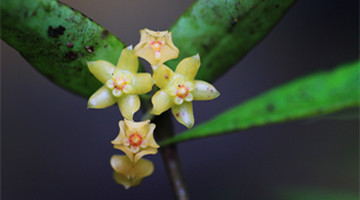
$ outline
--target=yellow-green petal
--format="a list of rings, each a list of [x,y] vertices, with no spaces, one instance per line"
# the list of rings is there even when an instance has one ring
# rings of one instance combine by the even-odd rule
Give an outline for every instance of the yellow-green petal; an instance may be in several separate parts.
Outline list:
[[[133,187],[139,185],[141,183],[142,179],[137,179],[135,180],[129,179],[125,176],[115,171],[114,172],[113,177],[116,182],[117,183],[122,185],[126,188],[124,189],[130,189],[128,188]]]
[[[133,116],[135,112],[139,110],[140,106],[140,100],[138,96],[139,95],[131,95],[123,94],[118,100],[118,106],[120,110],[120,111],[124,117],[125,118],[131,120],[133,119]]]
[[[195,100],[211,100],[218,97],[220,94],[213,85],[210,84],[204,81],[196,80],[195,81],[195,88],[192,92],[194,101]]]
[[[172,59],[176,59],[178,57],[179,53],[179,51],[177,47],[173,44],[171,36],[171,33],[169,33],[164,37],[166,38],[165,41],[166,41],[165,45],[161,48],[160,52],[161,54],[161,58],[159,63],[161,64],[167,61]]]
[[[197,54],[194,56],[185,58],[179,63],[175,71],[175,72],[180,74],[184,76],[185,80],[190,80],[190,81],[194,80],[200,66],[200,59],[199,54]]]
[[[147,35],[148,33],[148,36],[152,36],[156,38],[165,36],[168,32],[167,30],[165,31],[153,31],[149,29],[146,28],[142,30],[141,29],[140,34],[145,34]]]
[[[88,108],[93,108],[100,109],[108,107],[112,105],[116,102],[116,98],[112,95],[111,89],[110,91],[106,86],[103,86],[97,90],[89,99],[88,104]]]
[[[194,124],[194,120],[192,103],[190,102],[184,102],[183,104],[174,106],[172,108],[172,112],[173,114],[177,120],[179,122],[184,125],[188,128],[192,128]]]
[[[153,78],[155,83],[159,88],[163,88],[167,86],[170,82],[175,74],[170,68],[165,65],[162,65],[160,66],[154,70],[153,74]]]
[[[111,158],[110,163],[112,167],[114,170],[114,178],[117,183],[122,185],[127,189],[132,186],[135,186],[140,184],[141,180],[145,177],[150,175],[153,173],[154,169],[153,163],[150,161],[145,159],[141,159],[137,162],[135,163],[130,160],[125,156],[121,155],[113,155]]]
[[[145,43],[141,46],[137,46],[135,47],[135,51],[137,55],[138,56],[144,59],[148,62],[149,62],[151,66],[159,65],[157,64],[159,63],[155,60],[154,51],[149,45]]]
[[[138,67],[139,63],[138,58],[135,53],[131,46],[130,46],[127,48],[123,49],[116,67],[115,72],[114,70],[115,76],[118,72],[125,71],[129,72],[133,74],[134,74],[138,71]]]
[[[135,93],[138,94],[142,94],[150,92],[154,83],[153,78],[152,80],[151,74],[147,73],[139,73],[135,75],[132,81],[132,85]]]
[[[123,151],[130,160],[131,161],[135,160],[134,159],[134,155],[132,151],[130,150],[131,149],[123,145],[114,145],[113,147],[116,149]]]
[[[106,82],[107,81],[112,78],[112,74],[115,68],[115,66],[109,62],[104,60],[99,60],[97,61],[87,62],[88,67],[90,72],[102,83],[105,84]]]
[[[113,169],[117,172],[127,176],[129,173],[130,175],[131,170],[133,166],[133,164],[130,159],[126,156],[120,155],[113,155],[110,160],[110,163]]]
[[[124,175],[129,178],[136,179],[143,178],[147,176],[151,175],[154,169],[153,164],[151,161],[145,159],[141,159],[136,162],[132,162],[128,157],[121,155],[113,155],[110,160],[110,163],[113,169],[117,172]]]
[[[148,145],[151,147],[155,148],[159,148],[160,147],[156,142],[153,136],[154,130],[156,127],[156,125],[152,123],[151,123],[149,127],[149,130],[146,137],[146,141],[148,141]]]
[[[120,131],[117,137],[112,141],[111,142],[112,144],[116,145],[120,145],[125,141],[123,140],[127,137],[125,133],[127,132],[125,130],[126,126],[125,128],[125,123],[122,119],[120,122],[119,120],[119,125]]]
[[[126,136],[129,137],[130,135],[134,133],[138,133],[143,137],[145,137],[148,132],[149,132],[150,128],[149,126],[150,120],[149,120],[138,122],[133,121],[125,119],[125,123],[127,131],[126,132]]]
[[[167,110],[172,106],[174,105],[173,101],[172,101],[170,96],[165,92],[163,90],[159,90],[153,95],[152,100],[153,108],[151,112],[151,113],[155,115],[159,115]]]
[[[151,154],[155,154],[157,153],[157,149],[155,148],[153,148],[149,147],[151,148],[146,148],[146,149],[141,151],[136,154],[135,153],[134,162],[137,164],[136,162],[140,161],[139,158],[140,160],[143,156]]]

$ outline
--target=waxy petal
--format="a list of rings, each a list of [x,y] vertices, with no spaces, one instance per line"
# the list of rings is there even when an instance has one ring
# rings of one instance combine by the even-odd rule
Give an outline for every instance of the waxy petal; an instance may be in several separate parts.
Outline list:
[[[158,66],[171,59],[177,58],[179,53],[179,51],[177,47],[173,44],[171,36],[171,33],[168,33],[168,31],[157,31],[159,32],[148,30],[150,29],[145,29],[140,31],[141,36],[139,44],[136,45],[134,49],[136,53],[138,56],[143,58],[149,62],[152,66]],[[151,47],[153,41],[157,41],[162,43],[161,48],[160,46],[157,52],[156,50]]]
[[[117,137],[112,141],[110,142],[113,144],[117,144],[119,145],[123,143],[125,138],[128,136],[124,133],[126,133],[126,128],[125,123],[122,119],[120,122],[119,120],[119,125],[120,131]]]
[[[154,51],[150,46],[144,46],[144,47],[136,49],[134,50],[136,50],[136,54],[140,57],[144,59],[148,62],[149,62],[151,66],[153,66],[157,65],[157,61],[155,60]]]
[[[165,35],[165,44],[161,50],[160,52],[161,54],[161,58],[159,63],[161,64],[167,61],[172,59],[176,59],[178,57],[179,53],[179,51],[177,47],[173,44],[171,34],[172,34],[171,32]]]
[[[199,54],[197,54],[194,56],[185,58],[179,63],[175,71],[175,72],[180,74],[183,75],[186,81],[193,81],[197,73],[200,66],[200,59]]]
[[[115,75],[120,72],[125,71],[135,74],[138,70],[139,63],[138,58],[135,53],[131,46],[130,46],[127,48],[123,49],[119,59],[118,62],[117,66],[114,72]]]
[[[132,163],[134,160],[134,155],[132,151],[130,150],[131,149],[123,145],[114,145],[113,147],[116,149],[118,149],[124,152],[126,155],[130,160]]]
[[[133,118],[134,113],[139,110],[140,106],[140,100],[138,96],[139,95],[131,95],[123,94],[118,100],[118,106],[120,110],[120,111],[124,117],[124,118],[132,120]]]
[[[152,154],[156,154],[157,153],[157,149],[155,148],[153,148],[149,147],[151,148],[146,148],[146,149],[139,152],[140,153],[135,154],[134,161],[135,163],[139,161],[140,158],[146,155]]]
[[[174,105],[174,104],[171,97],[165,92],[162,90],[160,90],[156,92],[152,98],[153,109],[152,109],[151,113],[155,115],[159,115],[167,110]]]
[[[174,106],[172,108],[172,112],[175,117],[181,124],[185,125],[189,129],[193,127],[194,123],[194,118],[192,104],[191,102],[184,102],[183,104]]]
[[[146,29],[140,30],[141,37],[143,35],[147,36],[148,34],[148,36],[157,37],[161,37],[165,36],[168,32],[169,31],[153,31],[149,29],[145,28]]]
[[[115,68],[115,66],[109,62],[104,60],[99,60],[97,61],[87,62],[88,67],[90,72],[102,83],[104,84],[110,79],[112,79],[112,74]]]
[[[220,94],[213,85],[210,84],[204,81],[196,80],[195,81],[195,88],[192,93],[193,95],[194,100],[211,100],[217,98]]]
[[[115,172],[114,174],[114,178],[117,183],[121,184],[127,189],[131,186],[135,186],[139,184],[143,178],[152,174],[154,170],[154,167],[152,162],[148,160],[144,159],[141,159],[134,163],[127,157],[122,155],[113,155],[111,158],[110,163]]]
[[[126,190],[130,188],[131,187],[133,187],[139,185],[141,183],[142,179],[135,179],[137,180],[128,179],[127,177],[120,173],[116,172],[114,172],[113,177],[116,183],[119,184],[123,185],[124,186]]]
[[[161,65],[155,70],[154,70],[153,74],[153,78],[155,83],[159,88],[163,88],[167,86],[173,78],[175,74],[170,68],[165,65]]]
[[[89,99],[88,104],[88,108],[95,108],[100,109],[108,107],[112,105],[116,102],[116,98],[112,95],[111,89],[110,91],[106,86],[103,86],[97,90]]]
[[[138,133],[143,137],[145,137],[147,133],[148,133],[150,129],[149,124],[150,124],[150,120],[149,120],[138,122],[133,121],[125,119],[126,131],[127,132],[126,136],[130,136],[130,134],[134,133]]]
[[[132,85],[136,94],[141,94],[150,92],[152,89],[152,85],[153,87],[154,82],[150,74],[148,73],[139,73],[135,75],[132,81]]]
[[[148,132],[145,140],[146,140],[149,146],[154,148],[158,148],[160,147],[156,142],[153,136],[154,130],[156,127],[156,125],[152,123],[151,123],[149,127],[149,131]]]

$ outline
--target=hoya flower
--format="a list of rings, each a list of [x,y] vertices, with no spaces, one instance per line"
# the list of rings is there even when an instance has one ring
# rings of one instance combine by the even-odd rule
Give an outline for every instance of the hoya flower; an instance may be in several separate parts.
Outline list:
[[[148,160],[144,159],[140,159],[138,162],[134,163],[126,156],[120,155],[113,155],[111,158],[110,163],[112,167],[114,170],[114,178],[117,183],[122,185],[127,189],[128,189],[132,186],[136,186],[140,184],[143,178],[148,176],[152,174],[154,170],[154,167],[152,162]]]
[[[194,124],[194,120],[192,102],[194,100],[210,100],[219,96],[219,93],[214,86],[204,81],[194,79],[200,66],[200,59],[198,53],[197,55],[183,59],[178,65],[174,73],[171,69],[164,65],[159,66],[157,70],[154,71],[153,78],[156,85],[161,89],[156,92],[152,98],[153,107],[152,114],[158,115],[171,108],[173,114],[179,122],[189,128],[191,128]]]
[[[130,121],[125,119],[125,121],[120,121],[119,124],[120,130],[119,135],[110,143],[114,144],[114,148],[121,150],[127,155],[132,162],[136,162],[145,155],[150,154],[156,154],[159,146],[155,141],[153,135],[154,130],[156,126],[148,120],[146,121],[138,122]]]
[[[88,102],[88,108],[105,108],[117,103],[122,115],[127,119],[132,119],[135,112],[139,110],[140,106],[140,100],[138,94],[142,94],[151,91],[153,85],[153,81],[149,73],[137,73],[138,67],[138,58],[131,46],[123,50],[116,67],[109,62],[102,60],[91,62],[87,62],[90,72],[104,85],[91,96]]]
[[[134,49],[138,56],[143,58],[149,62],[153,67],[160,65],[168,60],[173,59],[178,57],[179,51],[177,47],[173,44],[171,36],[171,32],[165,31],[161,31],[156,32],[148,29],[144,29],[139,31],[141,36],[139,44],[136,45]]]

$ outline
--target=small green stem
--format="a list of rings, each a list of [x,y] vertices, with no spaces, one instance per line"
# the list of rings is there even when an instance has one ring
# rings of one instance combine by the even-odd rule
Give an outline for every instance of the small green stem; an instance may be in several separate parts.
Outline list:
[[[181,200],[188,200],[189,198],[188,191],[186,187],[182,172],[181,165],[176,145],[175,144],[164,147],[161,147],[160,150],[170,181],[175,193],[176,199]],[[171,115],[169,110],[161,115],[154,118],[154,122],[157,124],[157,128],[155,129],[157,138],[158,141],[166,139],[172,137],[174,134],[174,132],[171,120]]]

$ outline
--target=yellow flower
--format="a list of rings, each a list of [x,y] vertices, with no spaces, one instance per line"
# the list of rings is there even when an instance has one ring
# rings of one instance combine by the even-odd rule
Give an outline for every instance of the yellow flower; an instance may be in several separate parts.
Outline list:
[[[140,106],[140,100],[138,94],[142,94],[151,91],[153,85],[153,81],[149,73],[137,73],[138,67],[138,58],[135,54],[131,45],[129,47],[123,50],[116,67],[106,61],[102,60],[91,62],[87,62],[90,72],[104,85],[91,96],[88,102],[88,108],[105,108],[117,103],[122,115],[127,119],[132,119],[135,112],[139,110]]]
[[[177,47],[173,43],[171,37],[171,32],[165,31],[158,32],[152,31],[148,29],[144,29],[140,31],[141,36],[139,44],[136,45],[134,49],[138,56],[143,58],[149,62],[153,67],[158,66],[171,59],[174,59],[178,57],[179,51]]]
[[[112,167],[114,170],[114,178],[117,183],[122,185],[127,189],[128,189],[132,186],[136,186],[140,184],[143,178],[148,176],[152,174],[154,170],[154,167],[152,162],[148,160],[144,159],[140,159],[139,161],[135,163],[131,162],[129,158],[127,156],[117,155],[113,155],[111,158],[110,163]]]
[[[120,121],[119,124],[120,130],[119,135],[110,143],[114,144],[114,148],[121,150],[127,155],[132,162],[136,162],[145,155],[150,154],[156,154],[159,146],[155,141],[153,136],[153,132],[156,126],[148,120],[146,121],[138,122],[130,121],[125,119],[125,121]]]
[[[194,79],[200,66],[200,59],[198,53],[197,55],[183,59],[178,65],[174,73],[171,69],[164,65],[159,66],[154,72],[153,77],[155,84],[161,89],[156,92],[152,98],[153,107],[152,114],[158,115],[171,108],[173,114],[179,122],[189,128],[193,127],[194,121],[192,102],[194,100],[210,100],[219,96],[219,93],[214,86],[204,81]]]

